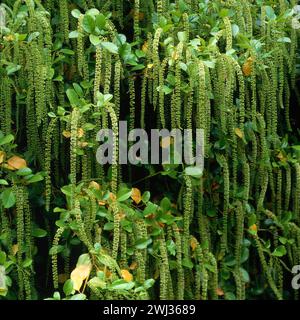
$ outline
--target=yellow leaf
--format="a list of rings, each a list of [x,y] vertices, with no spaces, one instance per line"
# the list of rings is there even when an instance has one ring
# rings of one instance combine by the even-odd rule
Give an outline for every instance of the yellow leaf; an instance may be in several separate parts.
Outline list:
[[[224,292],[221,288],[217,288],[216,291],[217,295],[220,296],[224,296]]]
[[[244,64],[242,68],[242,70],[245,76],[247,77],[251,75],[253,70],[253,63],[254,59],[251,57],[249,58],[248,58],[246,62]]]
[[[121,269],[121,274],[123,279],[127,282],[131,282],[133,280],[133,276],[132,275],[128,270],[124,269],[122,271]]]
[[[135,260],[134,263],[133,261],[129,268],[131,270],[135,270],[136,269],[138,264],[137,263]]]
[[[287,158],[284,156],[282,152],[279,152],[279,154],[277,156],[278,159],[283,162],[286,162]]]
[[[175,50],[172,55],[172,59],[176,61],[177,59],[178,61],[179,56],[178,52]]]
[[[112,201],[116,201],[117,198],[116,195],[111,192],[110,193],[109,197]]]
[[[149,42],[145,41],[142,47],[142,51],[145,52],[149,51],[148,50],[148,43]]]
[[[132,192],[131,197],[133,201],[137,204],[139,204],[140,203],[142,199],[141,192],[140,190],[136,188],[132,188]]]
[[[88,142],[79,142],[78,145],[80,148],[86,148],[84,147],[88,146]]]
[[[27,167],[27,164],[25,160],[17,156],[14,156],[10,158],[7,162],[7,164],[16,170],[22,169]]]
[[[65,138],[70,138],[71,136],[71,132],[66,130],[64,130],[62,134]]]
[[[97,182],[93,181],[91,181],[89,185],[89,187],[97,190],[100,190],[100,186]]]
[[[9,170],[15,170],[15,168],[11,166],[7,165],[9,164],[3,163],[2,167]]]
[[[240,138],[243,139],[244,138],[244,134],[242,130],[239,128],[235,128],[235,130],[234,130],[236,135]]]
[[[78,128],[77,133],[78,138],[82,138],[84,135],[84,130],[82,128]]]
[[[148,64],[147,67],[148,69],[152,69],[153,68],[153,64]]]
[[[83,264],[85,265],[81,265],[77,266],[72,272],[71,275],[71,280],[73,281],[73,285],[75,290],[79,291],[81,287],[84,280],[88,278],[91,270],[91,266],[88,264]]]
[[[6,154],[4,151],[0,151],[0,163],[1,165],[4,161]]]
[[[18,244],[14,244],[12,247],[12,252],[14,256],[15,256],[19,249]]]
[[[160,144],[163,149],[164,147],[164,149],[169,147],[173,142],[173,139],[172,141],[171,137],[166,137],[162,138],[162,139]]]
[[[197,240],[193,237],[190,241],[190,245],[192,249],[192,251],[196,251],[195,250],[198,244]]]
[[[257,232],[258,229],[256,224],[255,224],[249,227],[249,229],[250,231]]]

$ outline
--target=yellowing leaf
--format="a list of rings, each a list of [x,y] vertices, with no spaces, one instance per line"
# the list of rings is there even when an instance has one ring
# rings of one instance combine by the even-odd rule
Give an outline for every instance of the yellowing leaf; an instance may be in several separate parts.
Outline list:
[[[88,142],[79,142],[78,145],[80,148],[86,148],[84,147],[88,146]]]
[[[240,138],[243,139],[244,138],[244,134],[242,130],[239,128],[235,128],[235,130],[234,130],[236,135]]]
[[[257,232],[258,229],[256,224],[253,225],[249,227],[250,228],[248,229],[254,233],[258,233]]]
[[[147,67],[148,69],[152,69],[153,68],[153,64],[148,64]]]
[[[280,161],[284,162],[288,159],[282,154],[284,153],[280,152],[279,153],[277,156],[277,157]]]
[[[0,151],[0,163],[1,165],[4,161],[6,154],[4,151]]]
[[[136,261],[132,262],[132,263],[129,268],[131,270],[135,270],[136,269],[138,265]]]
[[[198,244],[197,240],[193,237],[190,241],[190,245],[192,249],[192,251],[196,251],[195,250]]]
[[[66,130],[64,130],[62,134],[65,138],[70,138],[71,136],[71,132]]]
[[[141,192],[140,190],[136,188],[132,188],[132,192],[131,197],[133,201],[137,204],[139,204],[141,202],[142,198]]]
[[[1,166],[3,166],[3,168],[10,170],[15,170],[15,168],[5,163]]]
[[[89,185],[89,187],[97,190],[100,190],[100,186],[97,182],[93,181],[91,181]]]
[[[84,135],[84,130],[82,128],[78,128],[77,133],[78,138],[82,138]]]
[[[82,285],[84,280],[88,278],[91,270],[91,266],[88,264],[84,264],[86,265],[80,265],[75,268],[72,272],[71,275],[71,279],[73,282],[73,286],[75,290],[79,291]]]
[[[133,280],[133,276],[132,275],[128,270],[124,269],[122,271],[121,269],[121,274],[123,279],[127,282],[131,282]]]
[[[25,160],[17,156],[14,156],[10,158],[7,162],[7,164],[16,170],[22,169],[27,167],[27,164]]]
[[[224,292],[221,288],[217,288],[216,291],[217,295],[220,296],[224,296]]]
[[[164,147],[164,149],[169,147],[173,142],[173,139],[172,141],[171,137],[166,137],[162,138],[162,139],[160,144],[163,149]]]
[[[178,61],[179,56],[178,52],[175,50],[172,55],[172,59],[176,61],[177,59]]]
[[[14,244],[12,247],[12,252],[14,256],[15,256],[19,249],[19,248],[18,244]]]
[[[110,193],[109,197],[112,201],[116,201],[117,198],[116,195],[111,192]]]
[[[142,51],[145,52],[149,51],[148,50],[148,43],[149,42],[145,41],[142,47]]]
[[[245,76],[247,77],[251,75],[253,70],[253,63],[254,59],[251,57],[249,58],[248,58],[246,62],[244,64],[242,68],[242,70]]]

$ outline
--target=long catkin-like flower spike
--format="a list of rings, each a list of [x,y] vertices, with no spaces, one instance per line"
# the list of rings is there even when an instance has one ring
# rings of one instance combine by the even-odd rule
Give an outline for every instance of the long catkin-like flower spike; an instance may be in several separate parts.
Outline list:
[[[260,241],[258,238],[259,237],[256,237],[254,238],[255,242],[259,257],[264,273],[266,274],[267,280],[276,297],[278,300],[282,300],[282,296],[280,292],[276,286],[275,282],[273,278],[265,258],[264,253],[261,242]]]
[[[160,261],[160,300],[167,300],[169,299],[168,295],[168,291],[169,271],[169,264],[166,245],[164,238],[162,238],[157,241],[159,241],[160,255],[161,256]]]
[[[141,31],[140,30],[139,22],[140,18],[140,0],[134,0],[134,37],[136,41],[139,39]]]
[[[190,226],[193,210],[193,193],[192,180],[190,176],[185,175],[184,178],[185,185],[184,200],[184,215],[183,219],[184,223],[183,244],[183,249],[184,257],[187,258],[189,257],[189,248],[190,230]]]
[[[225,26],[226,42],[226,51],[228,51],[232,49],[232,29],[231,22],[229,18],[230,17],[228,17],[223,18],[223,19]]]
[[[58,260],[57,253],[54,252],[51,257],[52,265],[52,269],[53,285],[56,290],[58,287]],[[61,228],[58,228],[55,234],[52,245],[53,245],[54,249],[57,248],[63,232],[64,232],[64,228],[63,227],[59,227]]]
[[[220,163],[223,169],[224,188],[223,213],[222,224],[223,224],[221,240],[221,251],[220,256],[223,256],[227,250],[228,246],[228,216],[230,189],[230,182],[228,162],[226,158],[222,155],[219,158]]]
[[[112,129],[114,134],[113,137],[113,141],[112,168],[112,172],[111,187],[112,193],[116,194],[117,193],[118,185],[118,156],[119,158],[118,151],[118,142],[119,132],[118,121],[115,110],[114,109],[114,105],[109,103],[106,108],[107,108],[107,111],[109,114],[112,125]]]
[[[99,46],[97,46],[96,49],[96,56],[95,58],[96,62],[95,69],[94,88],[94,102],[96,105],[97,101],[97,93],[100,89],[102,74],[102,65],[103,49]]]
[[[61,22],[61,30],[64,36],[64,39],[67,44],[69,41],[69,13],[68,4],[68,0],[59,0],[59,11]]]
[[[182,248],[182,238],[179,230],[177,225],[175,223],[173,226],[173,230],[175,239],[176,251],[177,271],[177,292],[176,299],[179,300],[183,300],[184,298],[184,285],[185,281],[184,272],[182,265],[182,253],[183,255]]]
[[[51,156],[52,146],[53,132],[55,128],[57,122],[57,118],[53,118],[50,122],[47,130],[46,141],[45,150],[44,169],[46,174],[45,177],[45,198],[46,196],[45,205],[46,211],[49,211],[50,207],[51,195],[52,191],[51,174]]]

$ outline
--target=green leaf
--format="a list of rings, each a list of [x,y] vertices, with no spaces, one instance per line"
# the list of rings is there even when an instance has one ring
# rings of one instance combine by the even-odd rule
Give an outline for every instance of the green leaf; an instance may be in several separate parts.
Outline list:
[[[132,189],[124,188],[122,188],[117,194],[117,201],[121,202],[125,201],[131,197],[132,193]]]
[[[12,190],[13,189],[6,189],[6,190],[2,192],[1,197],[2,203],[4,207],[4,208],[8,209],[14,206],[16,201],[15,195],[14,194]]]
[[[145,249],[152,243],[152,239],[150,238],[146,239],[148,238],[140,238],[142,239],[138,239],[135,244],[135,247],[140,250]]]
[[[4,265],[4,264],[6,260],[6,253],[4,251],[0,251],[0,265]]]
[[[85,15],[82,22],[82,26],[85,32],[86,31],[88,33],[92,33],[94,31],[95,27],[95,21],[93,17],[87,14],[85,14]]]
[[[284,257],[282,256],[286,255],[287,251],[285,247],[282,245],[278,246],[273,252],[272,255],[278,257]]]
[[[75,290],[73,288],[73,281],[70,279],[69,279],[64,283],[63,290],[66,296],[68,296],[74,293]]]
[[[28,180],[27,181],[28,184],[30,184],[38,182],[44,180],[44,177],[40,174],[35,174],[33,177]]]
[[[291,43],[291,39],[288,37],[281,37],[283,38],[279,38],[277,41],[277,42],[284,43]]]
[[[271,20],[275,20],[276,18],[276,16],[274,10],[271,6],[265,6],[265,9],[267,17]]]
[[[80,17],[81,13],[78,9],[75,9],[71,11],[71,15],[75,18],[78,19]]]
[[[233,24],[232,27],[232,31],[233,37],[236,37],[238,35],[239,31],[239,26],[235,24]]]
[[[89,36],[90,41],[94,46],[98,46],[101,42],[100,37],[92,34]]]
[[[62,53],[68,55],[73,55],[76,53],[74,51],[69,49],[64,48],[59,51]]]
[[[2,179],[0,179],[0,185],[8,185],[8,182],[6,180]]]
[[[24,260],[22,264],[23,268],[27,268],[31,266],[33,262],[33,260],[29,258],[28,258]]]
[[[0,139],[0,146],[6,144],[7,144],[13,141],[14,140],[14,136],[11,134],[9,134]]]
[[[28,38],[28,42],[31,42],[38,37],[39,37],[40,33],[38,32],[34,32],[30,34]]]
[[[56,118],[56,114],[53,112],[49,112],[48,115],[50,118]]]
[[[40,228],[34,228],[32,231],[32,235],[33,237],[42,238],[46,236],[47,235],[47,231]]]
[[[101,30],[105,28],[106,24],[106,17],[102,14],[100,12],[100,14],[96,16],[96,25],[99,30]]]
[[[153,287],[153,286],[155,282],[155,280],[153,279],[148,279],[144,282],[143,286],[146,290],[152,287]]]
[[[72,39],[80,37],[79,36],[79,32],[77,31],[71,31],[69,34],[69,38]]]
[[[150,199],[151,194],[150,193],[149,191],[145,191],[142,196],[142,201],[146,204]]]
[[[57,254],[63,251],[64,249],[65,248],[61,245],[56,245],[52,247],[49,251],[49,255],[52,255]]]
[[[91,265],[91,261],[90,256],[87,252],[86,254],[83,254],[79,256],[78,260],[76,265],[77,267],[81,265]]]
[[[105,224],[103,228],[105,229],[103,230],[110,231],[114,229],[114,223],[113,222],[109,222]]]
[[[78,96],[75,90],[73,89],[68,89],[66,92],[68,98],[72,106],[76,106],[80,105],[79,97]]]
[[[245,283],[249,283],[250,282],[250,278],[249,274],[244,268],[240,268],[241,275],[243,280]]]
[[[53,296],[54,300],[60,300],[61,299],[60,294],[60,293],[56,291],[57,292],[54,292]]]
[[[69,300],[86,300],[86,296],[87,295],[83,294],[79,293],[81,294],[77,294],[71,297]]]
[[[195,167],[190,166],[192,167],[186,167],[185,170],[185,174],[189,176],[195,177],[196,178],[200,178],[202,176],[203,172],[202,168],[194,166]]]
[[[166,243],[167,248],[170,254],[174,256],[176,255],[176,245],[174,241],[172,240],[168,240]]]
[[[185,42],[187,39],[187,35],[185,31],[181,32],[178,32],[177,35],[180,42]]]
[[[118,47],[114,44],[111,42],[103,42],[102,41],[101,46],[110,52],[114,54],[118,54]]]
[[[188,258],[184,258],[182,261],[182,266],[183,266],[189,269],[192,269],[194,265],[193,265],[192,261]]]
[[[109,287],[110,290],[131,290],[135,285],[135,283],[133,282],[126,282],[125,280],[119,279],[117,280],[115,280]]]

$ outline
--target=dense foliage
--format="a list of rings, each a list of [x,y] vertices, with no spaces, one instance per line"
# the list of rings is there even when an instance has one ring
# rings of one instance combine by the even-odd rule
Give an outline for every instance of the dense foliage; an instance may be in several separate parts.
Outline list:
[[[300,264],[300,151],[297,112],[299,105],[299,52],[298,47],[300,10],[296,0],[126,0],[5,0],[0,5],[0,281],[0,297],[7,299],[298,299],[299,293],[291,287],[292,267]],[[119,119],[128,120],[129,128],[199,128],[205,131],[205,171],[182,165],[122,165],[100,166],[96,159],[97,143],[96,136],[100,128],[112,128],[117,135]]]

